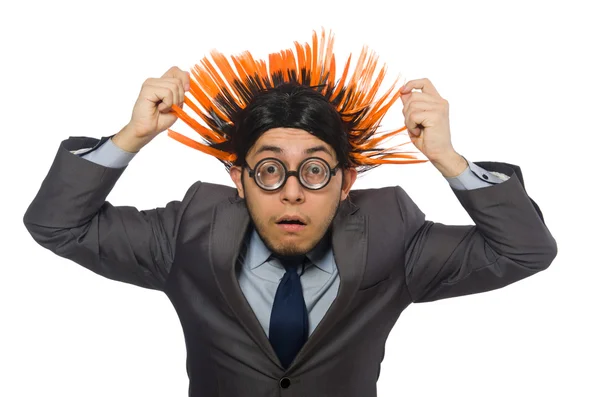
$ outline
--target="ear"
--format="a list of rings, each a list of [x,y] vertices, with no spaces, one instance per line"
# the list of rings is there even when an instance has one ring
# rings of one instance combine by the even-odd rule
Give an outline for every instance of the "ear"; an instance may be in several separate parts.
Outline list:
[[[341,192],[341,198],[340,196],[341,201],[346,199],[352,186],[357,178],[357,172],[356,168],[347,168],[343,170],[343,184]]]
[[[244,189],[242,181],[243,174],[242,170],[240,166],[232,166],[230,169],[230,176],[232,180],[236,186],[238,193],[238,195],[242,198],[244,198]]]

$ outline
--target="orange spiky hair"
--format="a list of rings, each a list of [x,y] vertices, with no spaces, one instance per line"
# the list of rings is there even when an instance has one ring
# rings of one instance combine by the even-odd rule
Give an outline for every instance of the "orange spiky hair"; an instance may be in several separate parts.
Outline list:
[[[248,51],[236,56],[231,56],[233,66],[223,54],[215,50],[210,51],[215,65],[205,56],[191,71],[189,92],[196,102],[186,96],[184,101],[208,126],[203,125],[176,105],[171,106],[178,117],[199,134],[204,144],[198,142],[169,129],[168,136],[190,147],[215,157],[221,161],[229,170],[238,157],[230,144],[236,117],[253,99],[258,93],[289,83],[310,87],[324,96],[336,109],[347,129],[346,133],[350,146],[348,164],[363,172],[382,164],[403,164],[427,162],[408,153],[418,153],[397,150],[402,146],[411,143],[409,137],[406,142],[387,148],[378,147],[382,142],[400,134],[406,127],[386,132],[379,131],[381,120],[388,110],[401,94],[399,89],[394,89],[398,79],[380,98],[374,99],[385,75],[385,65],[379,70],[374,81],[378,57],[365,46],[360,54],[353,73],[349,77],[350,55],[339,80],[335,81],[336,66],[333,51],[333,34],[327,38],[323,29],[320,43],[316,31],[313,31],[312,45],[295,43],[295,55],[292,49],[270,54],[267,63],[263,60],[255,60]]]

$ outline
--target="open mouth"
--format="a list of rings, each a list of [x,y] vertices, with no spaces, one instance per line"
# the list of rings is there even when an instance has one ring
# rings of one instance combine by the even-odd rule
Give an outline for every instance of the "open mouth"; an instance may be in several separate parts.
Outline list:
[[[276,222],[277,226],[284,231],[289,232],[296,232],[301,231],[305,226],[306,228],[306,223],[300,219],[294,218],[285,218]]]
[[[299,220],[283,220],[278,222],[277,223],[277,224],[282,225],[305,225],[305,223]]]

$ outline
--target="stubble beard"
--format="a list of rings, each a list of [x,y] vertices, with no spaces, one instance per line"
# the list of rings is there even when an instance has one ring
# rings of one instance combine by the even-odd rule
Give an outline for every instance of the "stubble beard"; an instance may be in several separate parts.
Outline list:
[[[303,247],[293,243],[279,243],[269,238],[266,232],[268,227],[273,227],[269,221],[265,222],[260,218],[259,214],[256,214],[252,205],[246,199],[246,202],[250,217],[258,234],[268,249],[275,255],[284,256],[303,255],[309,252],[318,244],[328,231],[338,211],[340,205],[340,201],[337,202],[335,208],[328,214],[326,219],[319,225],[317,225],[317,234],[312,236],[312,241]]]

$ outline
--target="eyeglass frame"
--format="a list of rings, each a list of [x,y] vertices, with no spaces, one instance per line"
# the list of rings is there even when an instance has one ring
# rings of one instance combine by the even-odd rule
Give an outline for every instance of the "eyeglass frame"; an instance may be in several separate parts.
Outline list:
[[[263,158],[256,163],[253,170],[246,161],[244,167],[248,169],[249,177],[253,179],[256,185],[264,191],[275,191],[285,186],[289,177],[294,176],[296,177],[302,187],[313,191],[320,190],[326,187],[334,176],[337,174],[337,170],[340,169],[341,162],[338,162],[336,166],[332,167],[329,164],[325,159],[316,156],[312,157],[309,157],[301,161],[297,170],[288,170],[288,169],[282,160],[272,157]],[[316,188],[312,188],[304,184],[299,174],[299,171],[305,163],[311,160],[316,160],[314,159],[324,162],[327,166],[329,170],[329,176],[326,182],[320,187]],[[285,173],[284,178],[280,185],[275,188],[270,189],[266,189],[260,185],[256,179],[256,169],[264,162],[269,161],[270,160],[281,164]]]

